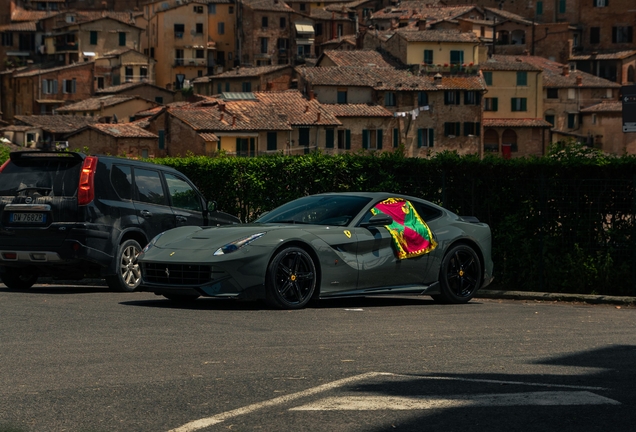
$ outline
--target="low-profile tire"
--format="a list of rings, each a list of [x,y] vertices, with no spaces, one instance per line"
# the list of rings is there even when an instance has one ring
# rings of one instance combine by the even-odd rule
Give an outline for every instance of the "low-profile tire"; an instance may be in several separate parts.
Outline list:
[[[305,307],[311,300],[317,285],[317,272],[315,264],[311,256],[304,249],[297,247],[288,247],[278,252],[269,264],[266,279],[266,301],[270,306],[281,309],[299,309]]]
[[[35,268],[27,267],[5,267],[5,271],[0,274],[0,278],[2,281],[9,289],[22,290],[31,288],[38,280],[38,273]]]
[[[120,244],[116,255],[116,274],[107,276],[106,281],[111,290],[123,292],[132,292],[140,285],[141,279],[141,274],[140,267],[136,260],[137,256],[141,251],[141,247],[137,241],[130,239]]]
[[[197,295],[177,294],[163,294],[164,297],[169,300],[175,302],[191,302],[196,300],[201,296]]]
[[[469,302],[474,296],[481,285],[482,277],[482,270],[479,257],[472,247],[463,244],[455,246],[449,250],[442,261],[439,278],[441,293],[432,297],[437,301],[444,303],[460,304]]]

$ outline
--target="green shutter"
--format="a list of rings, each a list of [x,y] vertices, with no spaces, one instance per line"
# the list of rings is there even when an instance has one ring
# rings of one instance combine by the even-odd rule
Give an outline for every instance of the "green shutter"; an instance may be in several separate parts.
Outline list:
[[[428,147],[433,147],[434,145],[434,130],[435,129],[431,128],[429,129],[428,130]]]
[[[383,131],[382,129],[378,129],[377,132],[376,137],[377,135],[377,150],[382,149],[383,135]]]
[[[346,140],[345,149],[347,149],[347,150],[351,148],[351,132],[348,128],[345,132],[345,142]]]
[[[480,122],[476,122],[475,125],[475,130],[474,135],[479,136],[480,136],[480,132],[481,126]]]
[[[493,99],[492,108],[493,108],[492,111],[498,111],[498,98],[491,98]]]
[[[162,150],[165,148],[165,130],[158,130],[158,147],[161,151]]]
[[[398,147],[399,145],[399,132],[398,128],[394,128],[393,131],[393,147]]]
[[[369,130],[363,129],[362,134],[362,145],[363,149],[368,149],[369,147]]]
[[[423,139],[424,129],[418,129],[417,132],[417,147],[420,148],[422,147],[423,143]]]
[[[334,148],[334,129],[326,129],[326,148]]]

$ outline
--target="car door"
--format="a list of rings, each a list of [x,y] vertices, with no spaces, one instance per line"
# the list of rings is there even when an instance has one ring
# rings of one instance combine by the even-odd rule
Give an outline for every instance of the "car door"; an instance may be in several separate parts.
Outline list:
[[[164,173],[166,183],[170,202],[177,226],[195,225],[200,226],[207,225],[207,218],[204,218],[204,199],[192,184],[191,184],[184,178],[178,175],[170,173]]]
[[[134,191],[134,204],[136,212],[139,217],[140,225],[149,240],[158,234],[169,229],[176,227],[176,218],[169,204],[168,198],[160,172],[156,170],[144,168],[134,167],[133,171]]]
[[[425,254],[410,258],[400,259],[398,258],[391,234],[385,226],[377,226],[365,227],[357,226],[354,231],[357,239],[357,255],[359,272],[358,281],[358,289],[369,289],[385,287],[399,287],[411,285],[421,285],[428,281],[428,271],[430,264],[430,256]],[[370,218],[371,212],[360,223]]]

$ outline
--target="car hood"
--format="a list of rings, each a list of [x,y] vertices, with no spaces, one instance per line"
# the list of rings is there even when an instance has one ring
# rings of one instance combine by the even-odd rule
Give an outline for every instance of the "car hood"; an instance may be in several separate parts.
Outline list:
[[[286,224],[282,225],[268,224],[242,224],[240,225],[225,225],[217,227],[206,227],[186,226],[172,229],[164,232],[153,242],[152,247],[163,249],[170,249],[193,250],[217,248],[255,234],[281,230],[282,229],[302,229],[301,226]]]

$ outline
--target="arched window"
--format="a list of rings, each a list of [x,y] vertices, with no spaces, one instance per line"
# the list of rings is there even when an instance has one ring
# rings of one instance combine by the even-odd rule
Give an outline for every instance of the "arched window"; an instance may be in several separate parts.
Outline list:
[[[511,146],[511,150],[512,152],[516,152],[518,151],[517,142],[517,135],[515,131],[511,129],[507,129],[503,132],[502,137],[502,144],[510,144]]]
[[[484,152],[490,152],[499,153],[499,136],[497,131],[493,129],[487,129],[484,133]]]

